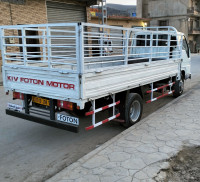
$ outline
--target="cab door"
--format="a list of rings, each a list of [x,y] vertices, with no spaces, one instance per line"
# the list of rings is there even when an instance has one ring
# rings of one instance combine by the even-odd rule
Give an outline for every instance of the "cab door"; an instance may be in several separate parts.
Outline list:
[[[185,36],[183,36],[182,51],[182,58],[183,62],[182,63],[182,68],[181,68],[184,72],[185,70],[185,77],[186,79],[190,78],[191,74],[191,56],[190,49],[188,45],[187,40]]]

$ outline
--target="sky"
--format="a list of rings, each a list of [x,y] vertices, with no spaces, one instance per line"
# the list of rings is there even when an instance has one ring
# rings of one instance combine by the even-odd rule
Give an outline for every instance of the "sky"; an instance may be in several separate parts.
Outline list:
[[[108,0],[105,2],[110,3],[117,4],[130,5],[136,5],[136,0]]]

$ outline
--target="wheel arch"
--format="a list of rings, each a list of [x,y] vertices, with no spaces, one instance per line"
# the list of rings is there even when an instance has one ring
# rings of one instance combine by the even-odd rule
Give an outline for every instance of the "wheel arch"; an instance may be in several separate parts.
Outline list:
[[[144,96],[144,87],[141,86],[136,88],[130,89],[130,93],[135,93],[139,94],[142,98],[143,100]]]
[[[186,80],[185,79],[186,77],[185,73],[185,70],[182,70],[181,73],[182,79]]]

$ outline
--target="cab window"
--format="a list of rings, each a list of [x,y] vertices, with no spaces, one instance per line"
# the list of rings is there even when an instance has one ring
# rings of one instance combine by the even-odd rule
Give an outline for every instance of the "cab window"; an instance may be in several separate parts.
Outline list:
[[[190,53],[187,41],[185,36],[183,36],[183,42],[182,49],[185,50],[188,57],[189,58],[190,57]]]
[[[158,35],[158,46],[167,46],[168,39],[168,35]]]
[[[145,46],[145,35],[139,35],[135,38],[137,39],[136,44],[136,46]]]

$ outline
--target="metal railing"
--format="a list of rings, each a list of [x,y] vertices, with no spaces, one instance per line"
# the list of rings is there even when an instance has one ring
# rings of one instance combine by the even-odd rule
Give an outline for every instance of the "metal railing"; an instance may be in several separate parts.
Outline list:
[[[6,65],[24,66],[46,68],[53,68],[66,69],[71,72],[74,72],[78,70],[78,66],[79,48],[79,38],[78,36],[79,28],[78,24],[74,23],[68,23],[66,24],[56,24],[34,25],[26,25],[8,26],[4,26],[0,27],[1,42],[2,56],[3,64]]]
[[[182,55],[182,38],[183,34],[177,32],[177,30],[173,27],[150,27],[126,28],[111,26],[103,25],[99,25],[84,23],[83,28],[84,32],[83,33],[84,45],[83,49],[84,69],[87,70],[92,70],[101,68],[139,63],[150,63],[154,61],[176,59],[180,59]],[[100,32],[95,31],[100,29]]]
[[[109,68],[113,69],[114,66],[120,66],[139,63],[150,63],[154,61],[177,59],[180,59],[182,55],[182,40],[183,34],[177,32],[175,28],[171,27],[156,27],[134,28],[125,28],[112,26],[91,24],[89,23],[66,23],[62,24],[25,25],[9,26],[1,26],[0,29],[2,56],[3,64],[18,67],[31,67],[33,68],[61,70],[71,73],[83,73],[89,71],[98,71]]]

